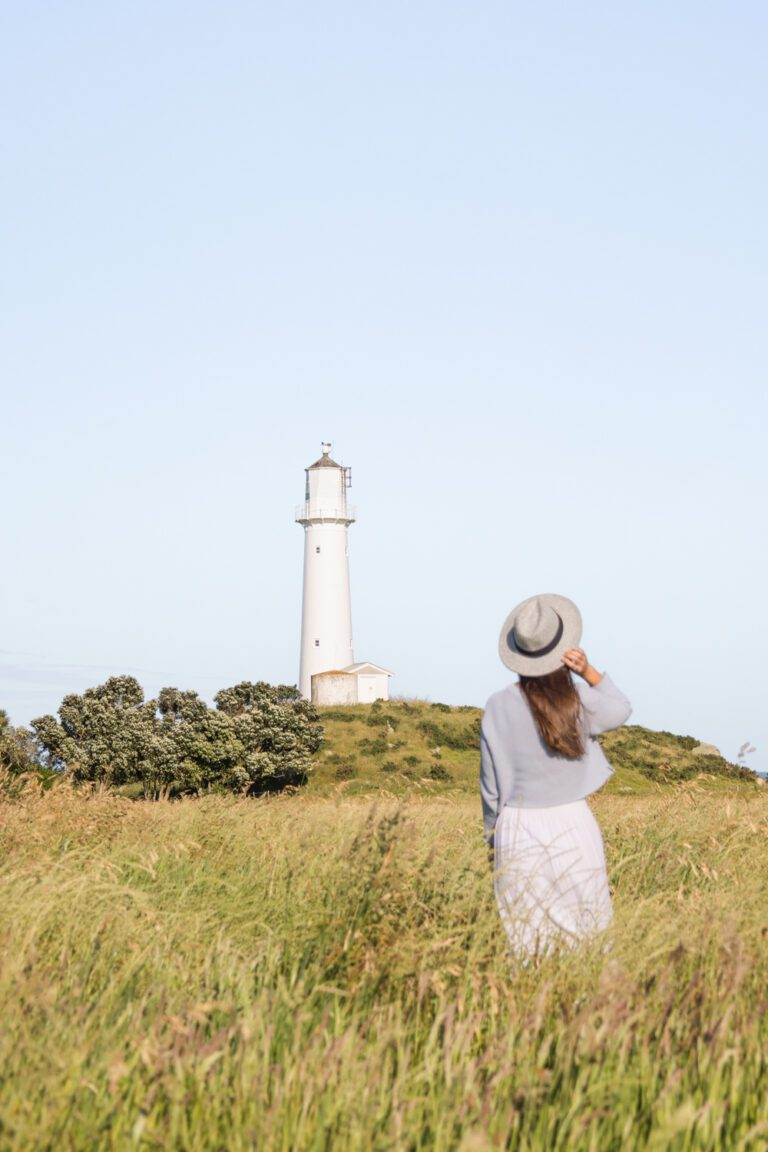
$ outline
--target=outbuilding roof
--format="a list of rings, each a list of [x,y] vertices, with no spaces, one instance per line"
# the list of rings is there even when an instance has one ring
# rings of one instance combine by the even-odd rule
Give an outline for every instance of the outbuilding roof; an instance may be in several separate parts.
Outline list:
[[[383,673],[389,676],[394,675],[391,671],[370,662],[358,662],[340,669],[330,669],[311,674],[313,679],[317,677],[347,675],[357,675],[358,673],[373,672]]]

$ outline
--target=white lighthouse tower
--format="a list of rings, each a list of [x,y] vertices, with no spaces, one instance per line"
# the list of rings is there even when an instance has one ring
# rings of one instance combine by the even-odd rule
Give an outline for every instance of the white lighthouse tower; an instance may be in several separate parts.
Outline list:
[[[355,510],[348,502],[347,496],[351,481],[351,469],[339,465],[330,457],[331,445],[323,442],[321,457],[306,469],[305,501],[296,508],[295,519],[305,530],[299,688],[303,697],[321,703],[361,702],[388,697],[388,671],[368,663],[354,665],[348,551],[348,528],[356,519]]]

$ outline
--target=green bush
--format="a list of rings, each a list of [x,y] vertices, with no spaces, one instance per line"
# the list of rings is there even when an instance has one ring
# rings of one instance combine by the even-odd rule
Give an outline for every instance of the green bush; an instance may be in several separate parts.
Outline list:
[[[388,744],[384,736],[380,736],[373,740],[365,738],[359,741],[357,747],[362,754],[368,756],[376,756],[384,754],[388,751]]]
[[[386,728],[388,723],[387,717],[379,711],[377,712],[371,712],[366,716],[365,723],[371,727],[382,727]]]
[[[443,764],[438,761],[431,765],[428,774],[430,778],[436,781],[445,782],[452,779],[451,773],[449,771]]]
[[[372,727],[380,727],[384,728],[391,727],[393,730],[399,726],[400,719],[380,710],[376,712],[370,712],[366,718],[366,724]]]
[[[420,732],[434,745],[444,746],[456,750],[473,750],[479,746],[480,726],[480,718],[478,717],[469,725],[465,725],[458,731],[426,719],[419,721],[417,726]]]
[[[657,735],[664,738],[669,741],[673,742],[685,750],[690,751],[701,742],[692,736],[674,734],[665,730],[660,730]]]

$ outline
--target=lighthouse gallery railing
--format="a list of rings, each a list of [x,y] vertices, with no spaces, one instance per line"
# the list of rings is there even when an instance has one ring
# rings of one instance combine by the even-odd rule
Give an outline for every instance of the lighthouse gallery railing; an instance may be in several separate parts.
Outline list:
[[[311,502],[305,502],[296,506],[295,513],[295,520],[300,523],[306,523],[310,521],[326,521],[350,523],[356,520],[356,507],[345,503],[337,506]]]

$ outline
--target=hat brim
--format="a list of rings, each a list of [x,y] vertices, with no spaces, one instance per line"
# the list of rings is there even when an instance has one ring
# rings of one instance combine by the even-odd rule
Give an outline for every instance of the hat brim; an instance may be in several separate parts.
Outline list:
[[[569,649],[578,646],[582,635],[582,620],[580,612],[575,603],[566,597],[555,594],[541,594],[530,598],[517,605],[507,617],[502,627],[499,640],[499,656],[505,666],[522,675],[534,677],[547,675],[563,666],[562,659],[564,653]],[[555,648],[540,657],[532,656],[516,646],[513,631],[516,618],[522,609],[533,600],[537,600],[553,609],[561,619],[563,627],[560,639]]]

